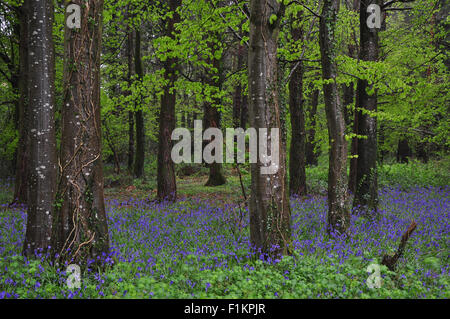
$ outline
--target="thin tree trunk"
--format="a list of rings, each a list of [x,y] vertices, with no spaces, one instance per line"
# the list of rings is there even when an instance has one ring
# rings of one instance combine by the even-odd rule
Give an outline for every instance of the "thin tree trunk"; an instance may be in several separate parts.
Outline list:
[[[248,119],[248,96],[245,94],[243,94],[242,99],[241,110],[240,127],[244,129],[248,128],[247,127]]]
[[[136,140],[136,150],[134,166],[134,174],[136,178],[141,178],[144,174],[145,148],[145,138],[144,117],[142,107],[142,98],[140,97],[138,102],[139,104],[137,109],[135,112]],[[135,37],[135,71],[139,81],[142,81],[143,77],[143,68],[141,56],[141,34],[140,30],[136,30]]]
[[[357,156],[358,138],[354,136],[351,141],[350,156],[349,188],[349,191],[354,195],[356,188]],[[353,58],[357,60],[359,49],[358,44],[355,32],[353,29],[352,34],[352,38],[355,40],[348,44],[348,55]],[[348,127],[351,121],[351,125],[352,133],[357,134],[357,126],[358,118],[356,110],[351,114],[346,108],[346,123]],[[355,98],[355,94],[353,86],[353,83],[351,83],[351,96],[352,101],[350,101],[350,86],[344,85],[344,105],[347,103],[353,103],[353,99]],[[353,10],[356,14],[359,10],[360,4],[360,0],[353,0],[353,3],[347,3],[348,9]],[[355,99],[359,99],[357,95]],[[359,102],[355,101],[355,105]],[[350,117],[354,120],[352,122]]]
[[[129,174],[133,173],[134,150],[135,146],[134,131],[135,130],[134,125],[134,117],[135,115],[133,111],[128,111],[128,132],[129,136],[128,147],[128,160],[127,167]],[[133,67],[133,33],[128,25],[127,28],[127,64],[128,68],[127,73],[127,79],[128,85],[130,88],[132,83]],[[127,90],[128,91],[124,93],[128,96],[131,95],[131,91]]]
[[[242,86],[239,82],[235,88],[233,99],[233,124],[234,128],[236,128],[240,127],[242,107]],[[236,51],[236,67],[235,72],[240,70],[242,68],[244,60],[244,49],[243,45],[239,45]]]
[[[249,93],[249,112],[250,126],[256,129],[267,128],[269,135],[272,128],[280,129],[280,109],[278,92],[277,59],[277,51],[279,28],[280,21],[284,12],[284,5],[275,0],[250,0],[250,40],[248,62],[249,73],[248,77]],[[251,165],[251,195],[249,208],[250,214],[250,240],[255,249],[259,250],[263,253],[273,255],[291,253],[290,207],[288,198],[286,180],[286,151],[282,142],[278,140],[279,152],[279,164],[275,173],[270,175],[262,175],[262,169],[264,165],[259,158],[257,163]],[[268,153],[274,154],[270,139],[268,143]],[[272,14],[276,15],[278,19],[274,20]]]
[[[127,158],[128,156],[127,168],[129,173],[132,174],[133,172],[134,150],[134,146],[135,142],[134,137],[134,129],[135,131],[134,124],[134,112],[130,111],[128,113],[128,132],[129,136],[128,147],[128,151]]]
[[[310,99],[310,106],[308,110],[308,114],[309,124],[308,134],[306,144],[306,151],[305,149],[306,157],[306,165],[317,166],[318,164],[318,152],[316,149],[315,135],[316,131],[315,126],[316,128],[316,117],[320,91],[317,89],[312,91]]]
[[[65,28],[64,73],[64,106],[62,110],[61,165],[62,170],[59,184],[57,204],[60,208],[54,219],[53,246],[62,261],[77,263],[83,263],[90,259],[96,259],[109,251],[109,237],[104,204],[101,124],[100,113],[100,65],[103,0],[75,0],[71,1],[81,7],[81,29],[75,29]]]
[[[20,32],[19,39],[19,81],[18,120],[18,127],[19,137],[16,160],[17,160],[16,164],[15,185],[13,202],[23,204],[27,203],[28,175],[27,171],[29,158],[29,146],[28,141],[29,137],[28,118],[28,75],[28,44],[29,42],[27,28],[29,22],[26,4],[24,4],[18,9],[19,15]]]
[[[28,13],[28,57],[27,61],[28,67],[28,79],[29,123],[30,134],[29,163],[28,198],[27,224],[23,252],[27,256],[33,256],[36,249],[46,251],[51,245],[51,234],[52,218],[54,214],[54,205],[56,182],[56,146],[54,114],[55,109],[54,98],[54,48],[52,34],[54,12],[53,11],[53,1],[47,0],[36,1],[26,0],[24,4]]]
[[[335,60],[337,50],[335,37],[337,16],[339,9],[339,0],[324,0],[322,12],[322,17],[320,20],[320,44],[323,79],[327,81],[323,86],[324,95],[330,145],[329,156],[328,195],[328,222],[327,229],[329,234],[334,233],[342,234],[346,232],[350,222],[350,214],[348,202],[347,153],[347,143],[345,137],[345,124],[343,112],[343,107],[339,95],[338,86],[336,81],[337,73],[337,68]]]
[[[305,156],[306,146],[306,134],[304,110],[303,85],[304,68],[303,64],[300,60],[294,67],[289,83],[289,101],[290,117],[292,133],[290,149],[289,170],[290,182],[289,180],[290,195],[304,196],[307,192],[306,183],[306,160]],[[292,38],[293,41],[297,41],[303,39],[303,30],[299,27],[298,27],[291,30]],[[298,18],[301,18],[301,14],[298,14]]]
[[[171,135],[175,127],[175,120],[176,92],[174,88],[174,84],[177,77],[178,59],[174,57],[170,57],[163,63],[164,69],[164,77],[168,82],[164,88],[164,92],[161,98],[161,105],[159,123],[158,156],[157,181],[157,198],[161,201],[166,200],[171,201],[175,201],[177,196],[176,184],[175,165],[171,158],[171,154],[172,144]],[[166,36],[174,39],[175,26],[180,20],[180,16],[176,11],[181,5],[182,0],[168,0],[168,7],[173,14],[164,23]]]
[[[370,87],[367,80],[358,80],[356,114],[358,118],[356,122],[357,134],[366,137],[358,140],[357,153],[358,154],[356,170],[355,195],[353,205],[355,207],[359,207],[370,212],[374,211],[376,214],[378,203],[377,170],[377,121],[376,116],[372,116],[365,111],[377,112],[377,97],[376,92],[370,95],[366,92]],[[360,1],[360,59],[364,61],[377,61],[379,53],[378,33],[369,29],[367,25],[367,19],[369,15],[366,8],[374,1],[365,0]],[[378,0],[374,3],[381,4]]]
[[[117,150],[116,149],[112,140],[109,128],[106,122],[107,121],[102,121],[102,123],[105,129],[105,139],[109,147],[113,154],[114,164],[115,169],[114,169],[116,174],[120,174],[120,162]]]

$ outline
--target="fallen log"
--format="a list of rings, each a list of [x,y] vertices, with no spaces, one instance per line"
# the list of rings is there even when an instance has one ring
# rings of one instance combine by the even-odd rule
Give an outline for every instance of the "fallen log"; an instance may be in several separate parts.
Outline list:
[[[398,261],[402,256],[408,240],[413,232],[416,228],[417,224],[414,220],[403,235],[400,243],[396,253],[393,255],[384,255],[382,261],[382,265],[383,265],[387,266],[389,270],[394,271],[396,265]]]

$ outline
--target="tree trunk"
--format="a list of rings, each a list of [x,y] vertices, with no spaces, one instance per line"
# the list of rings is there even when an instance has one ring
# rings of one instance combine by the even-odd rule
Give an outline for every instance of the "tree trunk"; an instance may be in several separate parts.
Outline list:
[[[336,42],[335,38],[337,14],[339,10],[339,0],[324,0],[322,12],[322,17],[320,21],[320,45],[323,79],[327,81],[323,86],[324,95],[330,145],[329,156],[328,195],[328,222],[327,229],[329,234],[334,233],[342,234],[346,232],[350,222],[350,215],[348,202],[347,153],[347,143],[345,137],[345,122],[343,112],[343,107],[339,95],[338,86],[336,81],[337,73],[337,68],[335,60],[337,52]]]
[[[239,82],[235,88],[233,99],[233,124],[234,128],[238,128],[240,127],[242,107],[242,86]],[[236,61],[237,59],[235,72],[236,72],[242,69],[244,60],[244,46],[242,45],[238,45],[236,56]]]
[[[26,4],[24,4],[18,9],[19,15],[20,32],[19,39],[19,81],[18,120],[18,128],[19,138],[17,150],[16,162],[15,183],[13,203],[18,203],[23,204],[27,203],[28,175],[27,171],[29,158],[29,146],[28,141],[29,137],[28,116],[28,73],[28,43],[29,43],[27,26],[29,22]]]
[[[349,106],[354,102],[354,94],[353,83],[349,83],[351,84],[343,84],[342,86],[343,96],[344,116],[345,122],[347,127],[351,127],[352,117],[352,112],[353,111],[349,110]]]
[[[75,0],[71,1],[81,7],[81,29],[75,29],[65,28],[64,73],[64,105],[62,112],[61,163],[62,170],[59,184],[57,204],[60,208],[54,220],[54,239],[53,246],[62,261],[66,261],[74,263],[83,263],[90,259],[96,260],[109,251],[109,237],[104,204],[103,183],[102,147],[100,111],[100,65],[103,0]]]
[[[140,96],[138,100],[139,104],[135,112],[136,139],[136,150],[134,166],[134,174],[136,178],[141,178],[144,174],[145,148],[145,138],[144,117],[142,107],[142,97]],[[135,43],[135,71],[139,81],[142,81],[143,77],[143,68],[141,56],[141,34],[140,30],[136,30]]]
[[[244,129],[244,131],[247,127],[248,119],[248,96],[245,94],[243,94],[242,99],[241,110],[240,127]]]
[[[210,103],[206,102],[204,108],[205,108],[204,123],[203,125],[205,129],[210,128],[220,128],[220,121],[221,115],[217,108]],[[226,179],[223,172],[222,164],[214,162],[209,165],[209,176],[208,180],[204,186],[218,186],[222,185],[226,183]]]
[[[29,123],[30,134],[29,138],[30,146],[29,150],[28,191],[28,198],[27,224],[23,252],[25,256],[33,256],[36,249],[46,251],[51,245],[51,230],[54,205],[56,182],[56,146],[54,113],[55,109],[54,98],[54,48],[52,34],[54,12],[53,11],[53,1],[46,0],[34,1],[27,0],[24,5],[29,14],[28,25],[28,79]]]
[[[218,108],[221,102],[218,98],[213,98],[214,104],[207,102],[204,105],[205,110],[204,119],[204,129],[213,128],[221,129],[221,114]],[[223,168],[222,163],[214,162],[209,165],[209,176],[208,180],[204,186],[218,186],[222,185],[226,183],[226,179],[223,172]],[[217,69],[218,74],[209,74],[207,80],[209,86],[217,88],[217,92],[221,90],[223,78],[221,60],[219,59],[213,58],[212,62],[214,69]],[[216,37],[218,40],[218,36],[216,33]]]
[[[277,46],[280,20],[284,11],[284,5],[279,3],[275,0],[250,0],[250,40],[248,61],[249,73],[248,77],[249,91],[249,112],[250,126],[256,129],[267,128],[269,135],[272,128],[280,129],[280,109],[278,93],[277,60]],[[262,169],[265,165],[258,159],[257,163],[251,164],[251,195],[249,208],[250,214],[250,240],[255,249],[269,255],[286,254],[291,253],[290,209],[286,184],[286,151],[283,144],[279,142],[279,161],[278,170],[273,175],[262,175]],[[273,154],[275,150],[268,141],[268,153]],[[273,19],[273,14],[277,15],[277,19]]]
[[[397,162],[402,163],[408,163],[409,161],[409,157],[411,157],[412,153],[412,151],[406,138],[401,138],[398,143],[397,156]]]
[[[134,117],[135,115],[133,111],[128,111],[128,132],[129,136],[128,147],[128,159],[127,168],[129,173],[132,174],[133,172],[134,150],[135,145],[134,132],[135,128],[134,127]],[[127,30],[127,64],[128,68],[127,73],[127,79],[128,85],[130,88],[132,83],[133,67],[133,33],[128,25]],[[131,95],[131,91],[127,90],[124,94],[128,96]]]
[[[320,91],[316,89],[311,94],[311,104],[308,111],[309,127],[308,131],[308,135],[306,143],[306,165],[317,166],[318,164],[318,152],[316,149],[315,135],[316,129],[315,131],[316,123],[316,117]]]
[[[357,152],[358,156],[357,160],[356,169],[355,195],[353,205],[355,207],[359,207],[370,212],[374,211],[376,214],[378,203],[377,170],[377,121],[376,117],[369,114],[365,111],[377,112],[377,97],[376,93],[369,95],[366,90],[370,88],[368,80],[358,80],[356,107],[356,115],[358,118],[356,122],[357,134],[368,138],[358,139]],[[378,36],[377,32],[369,29],[367,25],[367,19],[369,15],[366,8],[373,2],[368,0],[362,0],[360,3],[360,59],[364,61],[377,61],[379,53]],[[376,4],[381,5],[380,1],[376,0]]]
[[[105,139],[112,153],[113,153],[114,167],[115,174],[120,174],[120,162],[118,153],[114,145],[109,128],[105,119],[104,121],[103,119],[102,123],[105,129]]]
[[[289,187],[290,189],[290,195],[304,196],[307,192],[306,183],[306,160],[305,156],[306,144],[306,133],[304,111],[303,84],[304,69],[303,62],[299,61],[294,67],[289,83],[289,101],[290,117],[292,133],[290,149],[289,169],[290,181]],[[293,41],[297,41],[303,39],[303,30],[299,27],[298,27],[291,30],[292,38]],[[297,18],[301,18],[300,13]]]
[[[164,88],[163,94],[161,98],[161,105],[159,123],[158,164],[157,173],[157,198],[161,201],[166,200],[171,201],[175,201],[177,196],[176,184],[175,165],[171,158],[172,142],[171,135],[175,127],[175,120],[176,93],[174,86],[177,77],[178,65],[178,59],[174,57],[170,57],[163,63],[164,69],[164,77],[168,82]],[[168,0],[169,10],[174,14],[164,21],[165,29],[165,33],[167,37],[174,38],[175,26],[180,20],[180,16],[176,11],[181,5],[181,0]]]

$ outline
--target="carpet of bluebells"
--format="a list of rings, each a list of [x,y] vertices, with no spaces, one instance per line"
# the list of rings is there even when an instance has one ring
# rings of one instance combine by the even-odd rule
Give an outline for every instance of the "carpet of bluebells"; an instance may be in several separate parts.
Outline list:
[[[110,254],[103,257],[104,266],[100,268],[88,267],[82,270],[81,288],[68,289],[66,265],[53,265],[45,255],[30,261],[20,255],[24,235],[26,214],[22,208],[9,208],[6,204],[0,207],[0,298],[450,298],[449,264],[450,222],[450,186],[429,188],[414,188],[407,191],[393,188],[386,188],[380,191],[379,219],[370,220],[363,216],[353,215],[350,229],[351,237],[343,238],[326,236],[326,198],[317,196],[291,200],[294,255],[272,260],[251,249],[248,232],[248,211],[240,211],[236,206],[193,200],[181,200],[173,204],[160,204],[143,200],[130,199],[126,201],[107,200],[107,210],[111,247]],[[381,288],[369,288],[366,282],[371,275],[367,270],[370,264],[379,264],[383,254],[395,251],[400,238],[413,219],[419,225],[408,242],[404,255],[394,273],[381,265]]]

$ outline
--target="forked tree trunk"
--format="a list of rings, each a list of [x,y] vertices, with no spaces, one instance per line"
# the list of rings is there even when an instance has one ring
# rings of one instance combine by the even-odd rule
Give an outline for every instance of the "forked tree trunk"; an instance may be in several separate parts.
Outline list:
[[[289,103],[291,127],[292,132],[291,137],[289,168],[289,183],[290,195],[304,196],[307,192],[306,183],[306,159],[305,155],[306,147],[306,134],[304,110],[303,85],[304,68],[303,64],[300,60],[294,67],[289,83]],[[297,41],[303,38],[303,31],[299,26],[291,31],[293,41]],[[299,14],[298,18],[302,17]]]
[[[337,52],[336,42],[335,38],[337,15],[339,8],[339,0],[324,0],[322,12],[322,17],[320,21],[320,44],[323,78],[326,82],[323,87],[330,145],[329,156],[328,195],[328,222],[327,229],[329,234],[334,233],[342,234],[346,232],[350,222],[350,215],[348,202],[347,153],[347,143],[345,137],[345,123],[342,104],[340,100],[337,82],[336,83],[337,72],[337,68],[335,60]]]
[[[56,146],[54,114],[55,109],[54,98],[54,50],[52,30],[53,26],[53,1],[47,0],[34,1],[28,0],[24,4],[29,13],[28,17],[28,77],[29,125],[30,132],[29,139],[30,144],[29,153],[28,185],[27,218],[27,224],[23,252],[25,256],[33,256],[36,249],[46,251],[51,245],[51,234],[52,218],[54,211],[54,206],[56,179]]]
[[[164,88],[163,94],[161,98],[161,105],[159,121],[158,165],[157,172],[157,198],[161,201],[165,200],[172,201],[176,200],[177,195],[176,184],[175,165],[171,158],[172,142],[171,135],[175,127],[175,123],[176,119],[175,115],[176,93],[174,86],[177,77],[178,61],[176,57],[170,57],[163,63],[164,69],[164,77],[168,82]],[[175,26],[180,20],[180,16],[176,11],[181,5],[182,0],[169,0],[168,3],[169,10],[174,13],[164,21],[166,37],[174,38]]]
[[[28,45],[29,41],[28,36],[28,14],[25,2],[18,10],[19,16],[20,33],[19,38],[19,81],[18,120],[18,126],[19,138],[17,150],[15,182],[14,195],[13,202],[23,204],[27,203],[28,175],[27,171],[29,158],[29,142],[28,111],[29,109],[28,102]]]
[[[249,73],[248,81],[249,87],[249,114],[250,126],[259,131],[260,128],[268,128],[268,135],[273,127],[281,130],[277,77],[277,46],[280,21],[284,12],[284,6],[275,0],[250,0],[250,40],[248,61]],[[262,252],[273,255],[291,253],[290,209],[286,184],[286,151],[282,142],[278,140],[279,150],[279,166],[277,172],[271,175],[263,175],[261,169],[263,165],[259,157],[257,163],[251,165],[251,195],[249,207],[250,213],[250,239],[253,246]],[[268,154],[274,153],[269,139],[268,143]],[[277,16],[277,20],[273,18],[273,14]]]
[[[58,191],[58,198],[57,205],[59,209],[54,219],[54,241],[53,246],[60,255],[59,259],[77,263],[83,263],[90,259],[96,259],[109,250],[109,237],[104,204],[101,125],[100,116],[100,64],[103,0],[75,0],[71,2],[81,6],[81,29],[65,28],[64,77],[64,106],[62,110],[61,169],[62,169]]]
[[[377,97],[376,92],[370,95],[367,91],[370,87],[367,80],[358,80],[356,112],[357,120],[356,122],[357,134],[366,137],[358,140],[357,149],[358,158],[357,159],[356,169],[355,194],[353,206],[367,211],[376,213],[378,204],[377,169],[377,118],[366,112],[377,112]],[[364,61],[377,61],[379,53],[378,36],[377,31],[368,29],[367,20],[370,13],[367,13],[367,7],[374,2],[372,0],[362,0],[360,3],[360,59]],[[377,0],[374,3],[381,5],[381,1]]]

